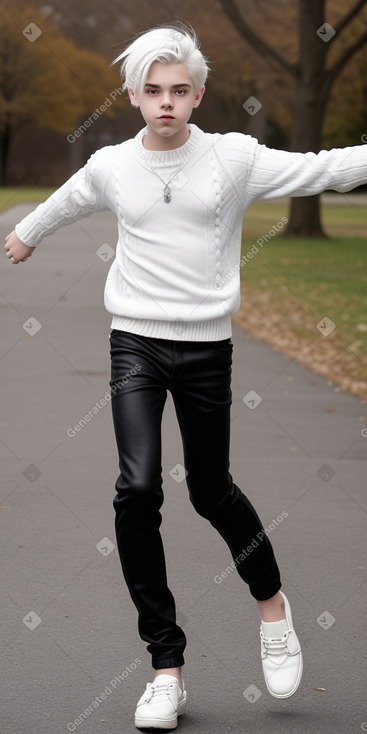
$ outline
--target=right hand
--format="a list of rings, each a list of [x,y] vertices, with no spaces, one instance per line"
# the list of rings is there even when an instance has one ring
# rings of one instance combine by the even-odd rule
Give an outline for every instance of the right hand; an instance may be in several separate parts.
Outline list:
[[[5,251],[6,249],[7,256],[13,264],[17,264],[20,262],[25,262],[32,254],[35,248],[25,245],[17,236],[14,229],[5,239],[6,244],[4,246]]]

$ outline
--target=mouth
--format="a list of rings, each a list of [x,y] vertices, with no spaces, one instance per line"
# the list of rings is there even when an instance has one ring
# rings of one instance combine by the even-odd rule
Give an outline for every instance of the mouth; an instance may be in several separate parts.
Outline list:
[[[163,115],[158,118],[158,119],[165,120],[176,119],[171,115]]]

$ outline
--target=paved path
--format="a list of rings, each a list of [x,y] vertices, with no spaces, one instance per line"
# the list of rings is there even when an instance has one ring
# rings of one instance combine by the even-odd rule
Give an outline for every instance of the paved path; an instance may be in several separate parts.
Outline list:
[[[1,734],[60,734],[74,730],[90,734],[127,734],[134,731],[134,707],[152,673],[150,659],[136,631],[136,613],[125,587],[115,547],[113,500],[118,470],[110,407],[99,403],[109,389],[109,317],[103,306],[103,286],[109,265],[95,254],[104,241],[115,247],[116,225],[108,212],[63,229],[43,243],[27,263],[14,266],[1,256],[1,341],[0,362],[2,395],[0,424],[1,488],[0,497],[1,545]],[[164,481],[163,532],[170,585],[176,597],[179,619],[188,637],[184,675],[189,696],[188,712],[180,722],[179,731],[192,733],[351,734],[367,730],[366,685],[366,438],[361,432],[367,424],[367,406],[233,325],[234,342],[231,471],[236,482],[253,501],[273,542],[304,653],[305,671],[301,688],[293,698],[280,702],[267,695],[259,657],[259,622],[255,604],[235,570],[215,582],[232,560],[222,538],[191,508],[185,482],[175,482],[169,471],[183,461],[181,441],[170,393],[163,418],[163,467]],[[14,208],[0,217],[0,238],[4,237],[32,206]],[[242,399],[252,389],[263,399],[253,410]],[[97,402],[101,407],[80,431],[74,428]]]

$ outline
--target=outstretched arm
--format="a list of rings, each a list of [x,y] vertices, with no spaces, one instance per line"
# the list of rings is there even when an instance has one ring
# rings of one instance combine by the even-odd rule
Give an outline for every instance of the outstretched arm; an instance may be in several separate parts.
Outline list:
[[[311,152],[307,153],[293,153],[271,149],[263,145],[258,144],[254,157],[252,167],[247,181],[248,191],[253,201],[262,201],[283,196],[298,197],[318,194],[328,188],[343,193],[367,182],[367,145],[362,145],[321,151],[317,154]]]
[[[55,232],[58,228],[72,223],[97,211],[101,211],[110,208],[104,194],[114,154],[113,146],[109,146],[94,153],[85,165],[58,189],[44,202],[39,204],[37,208],[16,225],[14,230],[6,238],[5,250],[12,263],[25,262],[43,238]]]
[[[342,193],[352,190],[356,187],[367,183],[367,145],[358,145],[321,151],[317,154],[310,152],[305,153],[284,151],[270,148],[258,142],[257,138],[241,133],[234,132],[218,136],[211,149],[217,157],[220,166],[236,197],[245,212],[255,202],[270,200],[281,197],[299,197],[316,195],[327,189],[332,189]]]

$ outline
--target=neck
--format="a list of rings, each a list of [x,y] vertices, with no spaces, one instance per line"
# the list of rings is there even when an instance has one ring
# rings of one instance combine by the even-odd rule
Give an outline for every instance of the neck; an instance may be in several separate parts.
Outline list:
[[[175,135],[169,138],[164,138],[148,128],[148,133],[143,137],[142,142],[143,146],[148,150],[155,151],[165,151],[177,149],[186,143],[190,136],[190,131],[187,126],[182,130],[181,130]]]

